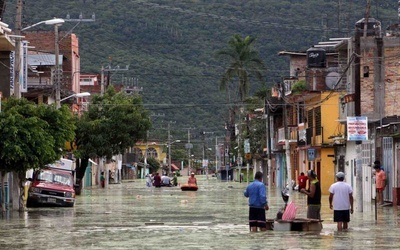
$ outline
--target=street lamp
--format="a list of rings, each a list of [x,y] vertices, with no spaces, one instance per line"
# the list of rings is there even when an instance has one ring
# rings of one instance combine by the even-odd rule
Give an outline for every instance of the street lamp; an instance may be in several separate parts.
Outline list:
[[[79,98],[80,97],[86,97],[92,95],[88,92],[83,92],[81,93],[76,93],[66,97],[60,100],[60,102],[64,101],[70,98],[75,97]]]
[[[171,160],[171,146],[173,143],[180,142],[180,140],[176,140],[172,142],[171,143],[169,139],[168,141],[168,157],[169,171],[169,175],[172,171]]]
[[[59,61],[59,49],[58,26],[62,25],[65,21],[64,19],[58,18],[54,18],[52,19],[39,22],[27,27],[24,28],[20,31],[24,31],[31,28],[41,24],[52,25],[54,26],[55,40],[55,84],[54,82],[56,93],[56,97],[55,95],[56,103],[56,107],[60,109],[60,101],[61,103],[60,96],[60,82]]]
[[[24,31],[41,24],[52,25],[60,25],[64,23],[65,21],[64,19],[58,18],[53,18],[53,19],[42,21],[39,22],[21,29],[21,31]]]

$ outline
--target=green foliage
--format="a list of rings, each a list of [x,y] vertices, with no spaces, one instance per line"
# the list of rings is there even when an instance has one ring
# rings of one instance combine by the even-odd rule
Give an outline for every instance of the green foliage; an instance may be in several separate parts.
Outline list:
[[[254,75],[257,79],[263,83],[263,76],[264,64],[260,58],[258,52],[253,49],[253,44],[256,39],[250,36],[243,38],[240,35],[236,34],[229,40],[227,48],[217,52],[217,57],[220,57],[228,62],[228,64],[220,82],[220,89],[223,90],[229,89],[227,86],[232,79],[236,79],[238,83],[236,87],[238,95],[238,100],[232,100],[235,101],[243,101],[248,94],[250,82],[250,78]]]
[[[214,57],[215,51],[226,48],[227,42],[235,33],[243,37],[249,36],[257,38],[256,48],[266,66],[265,81],[269,83],[280,82],[282,78],[288,76],[288,57],[278,56],[278,51],[306,51],[311,45],[336,37],[348,37],[353,33],[355,23],[365,16],[366,1],[329,1],[315,0],[305,1],[283,0],[251,0],[241,1],[223,0],[217,1],[211,0],[195,1],[189,0],[137,1],[117,0],[109,1],[87,0],[50,1],[45,0],[24,1],[22,27],[55,17],[64,17],[68,12],[75,20],[81,12],[84,18],[90,18],[92,12],[96,14],[96,22],[66,22],[58,28],[62,32],[73,31],[79,39],[79,50],[81,61],[81,73],[100,73],[101,66],[122,67],[129,65],[129,70],[112,74],[111,84],[118,84],[122,82],[122,77],[137,78],[139,87],[143,87],[143,101],[152,113],[163,114],[164,117],[153,118],[154,127],[150,134],[159,136],[166,134],[164,128],[167,121],[178,121],[172,130],[184,133],[183,128],[207,129],[209,131],[222,131],[228,119],[228,98],[225,92],[218,91],[218,83],[226,68],[224,63]],[[397,9],[397,2],[392,0],[382,0],[377,4],[372,4],[370,16],[382,21],[382,28],[398,22]],[[15,0],[7,0],[5,14],[3,20],[14,31],[15,13]],[[28,31],[53,30],[51,25],[38,25]],[[250,96],[259,86],[249,86]]]
[[[292,93],[297,94],[298,94],[306,90],[306,81],[304,80],[300,80],[296,82],[292,87]]]
[[[159,170],[161,165],[160,166],[160,162],[156,159],[151,157],[149,158],[147,158],[147,163],[148,163],[150,167],[148,168],[150,168],[149,173],[153,173],[158,171]]]
[[[57,160],[62,156],[65,142],[73,140],[75,127],[71,113],[65,106],[58,111],[55,106],[41,105],[37,105],[24,99],[17,99],[12,98],[2,103],[2,111],[0,115],[0,170],[8,172],[13,171],[22,173],[29,169],[38,169]]]
[[[92,96],[88,112],[85,112],[81,118],[77,121],[76,140],[77,149],[76,154],[79,158],[84,158],[105,157],[110,160],[113,155],[122,154],[129,148],[133,146],[138,140],[143,140],[146,136],[146,132],[150,127],[151,123],[147,112],[144,108],[140,97],[128,95],[122,92],[116,93],[111,85],[103,96],[98,95]],[[82,178],[84,174],[84,170],[87,166],[82,166],[78,173],[78,178]]]

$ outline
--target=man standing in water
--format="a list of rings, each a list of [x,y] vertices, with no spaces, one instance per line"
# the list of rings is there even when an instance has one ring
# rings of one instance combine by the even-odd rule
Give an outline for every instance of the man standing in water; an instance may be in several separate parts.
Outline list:
[[[308,175],[309,183],[310,185],[309,190],[301,189],[300,192],[306,194],[307,196],[307,207],[308,205],[307,214],[307,218],[316,219],[320,220],[321,219],[320,215],[321,203],[321,191],[320,182],[318,181],[316,173],[312,170],[308,170],[307,175]]]
[[[352,188],[349,184],[345,183],[344,180],[345,175],[343,172],[339,172],[336,174],[337,182],[331,185],[329,189],[330,194],[329,199],[330,209],[334,209],[334,222],[337,222],[337,227],[338,231],[340,231],[348,229],[348,223],[350,220],[350,213],[353,214],[353,197],[352,192],[353,194]],[[333,206],[332,204],[333,201]]]
[[[258,171],[255,175],[254,181],[248,185],[244,193],[244,196],[249,198],[249,226],[251,232],[257,232],[259,227],[261,231],[266,231],[266,220],[265,211],[269,209],[267,201],[266,191],[266,187],[262,181],[263,177],[263,173]]]

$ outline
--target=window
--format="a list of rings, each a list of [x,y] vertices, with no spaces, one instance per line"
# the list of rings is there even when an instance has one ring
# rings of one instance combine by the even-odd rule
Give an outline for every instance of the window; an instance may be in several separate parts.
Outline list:
[[[148,148],[147,153],[147,158],[158,158],[157,150],[153,148]]]
[[[363,69],[363,74],[364,78],[368,78],[369,76],[369,66],[364,66]]]
[[[298,123],[301,124],[299,123],[303,123],[305,122],[304,107],[303,105],[305,104],[302,102],[301,101],[298,105]]]
[[[313,128],[314,124],[313,123],[313,110],[309,110],[307,113],[307,127],[309,128]]]
[[[321,107],[319,106],[314,109],[315,121],[315,134],[317,135],[321,135],[322,130],[321,125]]]

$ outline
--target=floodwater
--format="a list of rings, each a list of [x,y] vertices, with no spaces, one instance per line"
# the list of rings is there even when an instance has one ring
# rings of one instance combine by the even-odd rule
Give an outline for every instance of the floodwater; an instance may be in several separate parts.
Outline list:
[[[249,233],[247,199],[242,195],[247,183],[221,182],[213,178],[198,177],[199,188],[198,192],[182,191],[177,187],[156,189],[145,187],[145,180],[110,185],[107,189],[94,188],[84,190],[73,208],[30,208],[25,213],[12,212],[0,217],[0,249],[188,249],[333,249],[400,249],[400,235],[398,211],[390,207],[379,207],[376,222],[373,204],[365,203],[363,214],[355,211],[351,218],[350,229],[346,232],[337,232],[336,227],[332,220],[332,212],[329,208],[328,197],[323,197],[323,206],[322,210],[323,228],[321,232],[292,232],[272,231]],[[267,218],[275,218],[278,211],[284,204],[279,190],[272,189],[268,192],[270,209],[267,213]],[[299,208],[297,216],[304,218],[306,213],[305,196],[293,191],[290,198]],[[180,177],[179,182],[186,182],[187,177]]]

